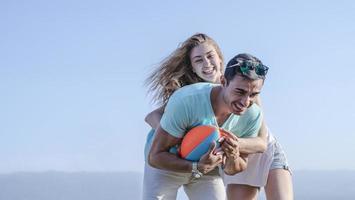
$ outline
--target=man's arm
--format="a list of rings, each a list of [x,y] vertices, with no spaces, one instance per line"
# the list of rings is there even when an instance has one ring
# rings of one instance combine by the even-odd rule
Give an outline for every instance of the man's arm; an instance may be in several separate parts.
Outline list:
[[[162,107],[160,107],[156,109],[148,114],[145,118],[145,122],[149,124],[153,129],[157,129],[159,125],[161,119],[164,112],[164,108]]]
[[[235,174],[240,172],[246,169],[247,167],[247,156],[246,154],[242,154],[236,157],[227,157],[226,155],[226,160],[224,166],[224,172],[228,175],[235,175]]]
[[[233,175],[246,169],[247,167],[247,154],[241,154],[239,150],[239,138],[238,138],[233,134],[225,131],[224,135],[225,137],[220,142],[222,143],[221,147],[225,155],[225,160],[223,168],[225,173],[229,175]]]
[[[180,143],[182,138],[177,138],[172,136],[160,127],[158,127],[148,158],[149,164],[156,168],[173,171],[180,172],[188,172],[188,173],[192,171],[192,162],[180,158],[176,155],[169,152],[170,148]],[[215,146],[214,148],[213,144],[209,151],[205,155],[201,157],[201,159],[198,163],[198,167],[199,171],[205,174],[212,170],[222,162],[222,155],[216,155],[212,152],[214,152]]]

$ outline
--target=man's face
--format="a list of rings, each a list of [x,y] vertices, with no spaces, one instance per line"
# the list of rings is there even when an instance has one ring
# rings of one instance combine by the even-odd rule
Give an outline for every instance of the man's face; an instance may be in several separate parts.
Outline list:
[[[254,103],[257,97],[261,90],[263,84],[263,80],[262,79],[254,80],[250,80],[243,77],[239,75],[237,75],[229,82],[228,86],[226,82],[223,83],[224,90],[223,97],[225,103],[233,114],[240,115],[244,113],[247,109],[249,107]]]

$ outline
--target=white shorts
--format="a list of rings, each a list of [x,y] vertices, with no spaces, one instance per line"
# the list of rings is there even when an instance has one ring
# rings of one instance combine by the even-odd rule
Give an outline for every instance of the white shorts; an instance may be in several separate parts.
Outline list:
[[[191,179],[191,173],[182,173],[163,170],[158,169],[151,167],[147,162],[145,165],[143,187],[143,200],[176,200],[178,190],[182,185],[186,194],[190,200],[226,200],[226,194],[224,185],[222,179],[219,174],[217,169],[211,173],[204,175],[198,179]]]
[[[275,169],[285,169],[290,171],[285,154],[281,146],[272,135],[269,131],[268,138],[268,145],[267,150],[263,153],[250,154],[248,157],[248,162],[247,169],[235,175],[231,176],[224,174],[222,170],[220,173],[222,174],[224,183],[227,187],[228,184],[237,184],[248,185],[258,187],[263,187],[266,185],[268,176],[270,170]]]

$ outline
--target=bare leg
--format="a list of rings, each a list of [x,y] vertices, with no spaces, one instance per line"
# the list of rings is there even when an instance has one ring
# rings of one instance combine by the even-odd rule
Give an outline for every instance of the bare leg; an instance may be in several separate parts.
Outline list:
[[[268,177],[267,183],[265,187],[265,191],[267,199],[268,200],[293,200],[293,191],[292,180],[291,175],[289,171],[284,169],[272,169],[274,170],[270,170]]]
[[[257,187],[250,186],[246,185],[234,184],[229,184],[227,187],[227,196],[228,200],[256,200],[257,198],[259,188]]]

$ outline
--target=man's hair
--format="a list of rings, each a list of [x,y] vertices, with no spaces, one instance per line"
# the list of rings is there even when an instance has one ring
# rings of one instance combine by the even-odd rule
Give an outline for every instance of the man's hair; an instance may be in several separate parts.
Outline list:
[[[227,82],[227,84],[237,75],[238,75],[251,80],[256,80],[260,79],[265,80],[266,77],[265,77],[268,67],[265,66],[262,63],[259,59],[254,56],[250,54],[244,53],[237,55],[230,60],[227,64],[225,71],[224,76]],[[266,70],[265,74],[261,74],[261,75],[257,73],[259,67],[263,68],[264,66]]]
[[[148,92],[154,92],[153,101],[165,105],[172,93],[183,86],[199,82],[206,82],[193,72],[191,63],[190,56],[192,49],[201,44],[206,43],[212,45],[216,51],[222,63],[223,68],[223,56],[220,49],[218,45],[212,38],[205,34],[201,33],[198,33],[193,35],[183,42],[179,46],[172,54],[163,60],[160,64],[149,76],[146,80],[146,85],[147,83],[149,89]]]

